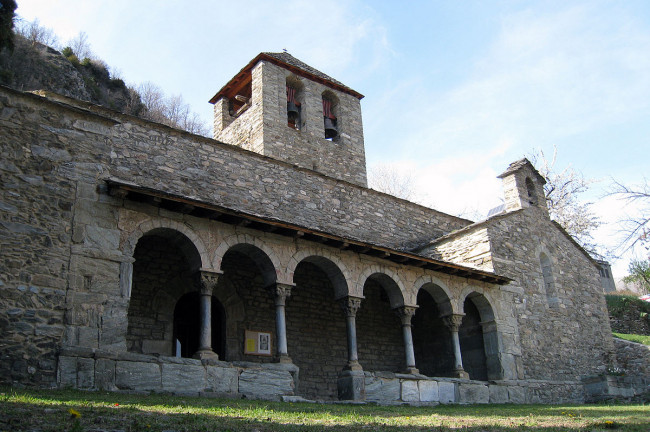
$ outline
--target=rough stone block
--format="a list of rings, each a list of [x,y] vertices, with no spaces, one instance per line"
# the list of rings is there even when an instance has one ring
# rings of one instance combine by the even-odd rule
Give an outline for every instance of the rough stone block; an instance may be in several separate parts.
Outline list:
[[[120,230],[107,229],[91,225],[87,225],[85,229],[85,234],[84,245],[88,247],[95,248],[99,250],[115,250],[119,249]]]
[[[206,372],[204,367],[200,366],[177,364],[162,364],[162,388],[167,391],[182,392],[195,392],[204,391],[206,387]]]
[[[293,378],[288,371],[261,369],[246,369],[241,374],[239,378],[239,392],[247,396],[257,398],[279,400],[280,396],[293,394],[294,386]]]
[[[98,347],[98,337],[99,333],[97,328],[91,327],[78,327],[78,345],[80,346],[94,348]]]
[[[58,360],[58,385],[61,387],[77,387],[77,366],[76,357],[60,356]]]
[[[440,381],[439,383],[438,381],[439,399],[440,403],[452,403],[456,402],[456,384],[452,382]]]
[[[206,375],[208,391],[214,392],[235,393],[238,391],[239,384],[238,386],[239,371],[235,368],[227,368],[211,366],[206,366]]]
[[[115,385],[115,367],[116,363],[114,360],[104,359],[97,359],[95,365],[95,385],[97,389],[110,391],[117,390],[117,387]]]
[[[496,385],[492,384],[494,385],[489,385],[489,403],[506,403],[510,402],[509,398],[508,387],[506,386]]]
[[[91,358],[77,358],[77,388],[82,389],[93,389],[95,384],[95,360]]]
[[[526,398],[526,392],[524,388],[519,386],[512,386],[508,388],[508,392],[509,402],[517,404],[522,404],[527,403]]]
[[[366,377],[365,384],[366,400],[380,402],[392,402],[399,401],[401,396],[400,391],[400,380],[395,378],[390,379],[374,377]]]
[[[418,384],[419,387],[420,399],[421,402],[439,402],[439,395],[438,382],[431,380],[421,380]]]
[[[459,402],[464,403],[489,403],[489,393],[488,386],[483,384],[465,383],[459,383]]]
[[[144,391],[157,390],[161,390],[161,375],[160,366],[155,363],[132,362],[118,361],[116,365],[115,380],[116,385],[119,389]]]
[[[409,402],[415,402],[419,401],[419,395],[418,382],[415,380],[401,380],[401,397],[402,401]]]

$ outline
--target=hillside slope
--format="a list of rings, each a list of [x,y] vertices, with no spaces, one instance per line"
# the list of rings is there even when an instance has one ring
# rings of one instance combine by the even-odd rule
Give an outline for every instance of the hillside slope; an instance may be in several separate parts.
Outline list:
[[[144,109],[138,94],[128,89],[121,79],[111,79],[109,72],[101,62],[86,60],[80,62],[74,57],[67,58],[58,51],[50,47],[37,43],[32,43],[19,35],[15,35],[15,48],[13,54],[6,50],[0,51],[0,84],[22,91],[47,90],[77,99],[87,101],[113,109],[130,115],[139,115]]]

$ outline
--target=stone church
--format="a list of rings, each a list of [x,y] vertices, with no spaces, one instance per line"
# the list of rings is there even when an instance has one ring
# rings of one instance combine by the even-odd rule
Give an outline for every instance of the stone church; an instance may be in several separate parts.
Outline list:
[[[204,138],[57,94],[0,88],[1,191],[0,206],[0,380],[1,384],[230,396],[284,400],[349,400],[388,403],[518,403],[586,401],[595,393],[635,392],[607,376],[607,367],[617,367],[622,358],[612,337],[596,262],[558,225],[550,220],[543,193],[544,180],[527,159],[511,163],[502,174],[505,203],[500,211],[476,223],[367,188],[360,93],[285,53],[261,53],[251,61],[209,101],[214,105],[214,139]]]

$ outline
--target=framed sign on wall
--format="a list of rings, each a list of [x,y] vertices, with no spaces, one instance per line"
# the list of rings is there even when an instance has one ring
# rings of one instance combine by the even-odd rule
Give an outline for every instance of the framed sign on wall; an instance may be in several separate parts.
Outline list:
[[[251,355],[261,355],[270,356],[272,355],[271,344],[271,333],[265,332],[252,331],[246,330],[245,332],[245,336],[244,353]]]

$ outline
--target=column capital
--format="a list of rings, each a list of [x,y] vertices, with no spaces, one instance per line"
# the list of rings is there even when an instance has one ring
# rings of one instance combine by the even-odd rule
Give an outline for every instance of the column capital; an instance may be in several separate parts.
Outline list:
[[[347,317],[356,317],[356,314],[361,304],[362,298],[349,296],[339,299],[339,303],[343,311]]]
[[[458,332],[463,318],[466,314],[450,314],[452,315],[443,316],[442,319],[444,323],[449,329],[450,331],[454,332]]]
[[[219,277],[223,273],[201,268],[199,271],[200,276],[199,285],[199,290],[202,295],[211,295],[218,282]]]
[[[285,306],[286,300],[290,297],[293,285],[281,283],[276,283],[270,287],[272,292],[274,296],[276,306]]]
[[[411,320],[417,310],[417,306],[402,306],[394,309],[394,310],[401,320],[402,325],[411,325]]]

